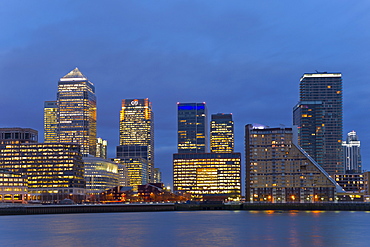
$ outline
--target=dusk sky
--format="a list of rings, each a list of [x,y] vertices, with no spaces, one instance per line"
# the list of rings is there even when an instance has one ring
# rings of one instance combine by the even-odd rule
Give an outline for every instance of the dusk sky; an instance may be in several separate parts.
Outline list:
[[[209,116],[214,113],[234,113],[236,151],[244,153],[244,124],[257,123],[275,127],[282,124],[290,127],[292,123],[292,109],[299,99],[299,78],[306,72],[339,72],[343,73],[344,135],[355,129],[361,141],[364,170],[369,168],[370,133],[368,129],[370,122],[369,108],[370,104],[370,0],[348,1],[289,1],[285,0],[277,1],[192,1],[116,1],[18,0],[0,2],[0,84],[0,127],[17,127],[32,128],[39,131],[39,140],[43,142],[43,101],[56,100],[57,84],[59,79],[76,67],[95,85],[98,105],[98,136],[109,141],[109,157],[114,157],[119,137],[119,114],[122,98],[150,98],[155,116],[155,166],[161,169],[165,184],[172,183],[172,154],[177,151],[177,102],[207,102]]]

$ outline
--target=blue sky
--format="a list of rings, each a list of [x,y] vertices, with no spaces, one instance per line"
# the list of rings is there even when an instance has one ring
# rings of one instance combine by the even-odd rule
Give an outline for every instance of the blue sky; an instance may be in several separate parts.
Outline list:
[[[119,136],[119,113],[121,100],[125,98],[148,98],[152,101],[155,114],[155,139],[156,167],[161,168],[165,184],[172,182],[172,154],[177,151],[176,120],[176,102],[206,102],[210,113],[233,113],[235,123],[236,151],[243,152],[244,124],[259,123],[273,127],[282,124],[288,126],[292,125],[292,109],[299,99],[299,80],[303,73],[317,71],[339,72],[343,73],[344,117],[344,135],[354,129],[362,142],[363,168],[368,169],[370,134],[366,127],[370,124],[368,109],[370,101],[369,41],[370,37],[370,2],[365,0],[353,1],[269,1],[174,1],[71,1],[63,0],[13,1],[0,1],[0,127],[30,127],[38,130],[41,141],[43,133],[43,102],[56,99],[57,83],[59,79],[77,66],[95,85],[98,102],[98,136],[108,140],[110,157],[114,156]]]

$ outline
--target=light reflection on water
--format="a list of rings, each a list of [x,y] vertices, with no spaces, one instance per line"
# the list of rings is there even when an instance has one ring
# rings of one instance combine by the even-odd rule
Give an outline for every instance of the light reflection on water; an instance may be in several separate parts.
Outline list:
[[[26,216],[0,216],[0,246],[118,246],[348,246],[367,246],[370,240],[368,223],[370,219],[369,212],[309,211],[198,211],[164,212],[119,213],[85,214],[34,215]]]

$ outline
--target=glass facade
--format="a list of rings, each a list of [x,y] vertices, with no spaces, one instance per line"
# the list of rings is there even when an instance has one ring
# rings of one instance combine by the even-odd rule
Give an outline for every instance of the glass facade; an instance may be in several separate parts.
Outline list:
[[[44,142],[47,143],[57,143],[58,141],[58,135],[57,130],[58,126],[57,115],[58,111],[57,102],[55,101],[46,101],[44,104]]]
[[[111,162],[101,158],[95,157],[83,157],[84,167],[84,176],[86,183],[86,194],[98,194],[105,191],[105,190],[113,188],[119,185],[119,181],[120,177],[118,169],[118,164]]]
[[[252,125],[246,125],[245,130],[245,141],[246,145],[245,149],[246,161],[246,200],[252,202],[305,202],[332,201],[336,200],[336,193],[344,190],[331,178],[327,172],[300,147],[296,144],[294,132],[292,128],[278,128],[256,127]]]
[[[210,129],[210,146],[211,152],[220,153],[230,153],[234,152],[234,123],[232,119],[232,114],[227,114],[219,113],[217,114],[212,114],[211,118]]]
[[[57,101],[58,107],[58,116],[57,114],[59,142],[66,143],[77,143],[81,145],[81,151],[84,156],[90,154],[95,156],[96,152],[96,107],[95,86],[76,68],[59,80],[58,87]]]
[[[362,171],[362,163],[360,149],[360,142],[357,135],[355,131],[352,131],[347,134],[347,138],[342,145],[343,145],[344,161],[343,159],[345,169],[345,173],[349,174],[350,173],[361,173]]]
[[[137,192],[138,186],[139,185],[143,185],[149,183],[148,176],[149,165],[147,160],[139,157],[135,157],[137,158],[117,158],[113,161],[120,164],[124,167],[119,168],[120,170],[120,174],[121,178],[126,176],[126,182],[124,183],[120,182],[122,183],[119,185],[126,186],[132,186],[133,190]]]
[[[108,146],[107,140],[103,140],[102,138],[97,138],[96,147],[96,157],[101,157],[99,158],[107,159],[107,144]]]
[[[122,107],[120,113],[120,146],[117,147],[117,158],[129,159],[133,158],[135,160],[140,159],[145,159],[148,167],[142,166],[143,171],[140,174],[147,177],[142,177],[141,180],[149,182],[153,181],[154,177],[154,115],[153,115],[151,102],[147,99],[122,99]],[[131,172],[128,166],[129,174],[139,174]],[[137,181],[136,177],[134,181]]]
[[[173,154],[173,174],[174,192],[190,193],[193,199],[201,199],[207,196],[223,195],[225,199],[230,198],[240,198],[241,194],[241,153],[200,153],[194,154],[189,153],[185,154]]]
[[[178,111],[178,153],[204,153],[208,151],[208,147],[207,124],[208,123],[207,116],[207,109],[205,103],[177,103]]]
[[[21,174],[12,172],[8,170],[4,169],[0,169],[0,203],[8,202],[13,203],[27,203],[28,184],[27,177]]]
[[[328,73],[307,73],[303,75],[300,81],[300,102],[294,107],[293,114],[293,124],[298,126],[299,145],[326,170],[329,174],[344,173],[342,146],[342,131],[343,127],[342,104],[342,78],[340,73]]]
[[[22,175],[27,176],[29,192],[32,200],[44,202],[54,202],[68,198],[72,199],[76,202],[84,200],[85,192],[84,168],[80,151],[80,146],[76,144],[47,143],[36,143],[34,144],[18,144],[8,145],[0,149],[0,167]]]

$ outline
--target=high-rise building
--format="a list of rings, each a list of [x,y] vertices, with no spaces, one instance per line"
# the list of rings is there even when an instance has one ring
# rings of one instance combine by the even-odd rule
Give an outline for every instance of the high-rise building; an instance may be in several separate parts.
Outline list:
[[[362,171],[362,165],[360,149],[360,142],[357,135],[355,131],[350,131],[347,135],[346,141],[342,144],[343,148],[345,173],[361,173]]]
[[[102,138],[97,138],[96,147],[96,157],[101,157],[99,158],[107,159],[107,147],[108,145],[107,140],[103,140]]]
[[[117,158],[129,159],[134,158],[143,159],[147,160],[148,167],[142,166],[143,170],[140,174],[147,177],[141,179],[144,181],[149,182],[153,180],[154,176],[154,114],[153,114],[151,102],[147,99],[122,99],[122,107],[120,113],[120,146],[117,147]],[[131,173],[129,168],[129,177]]]
[[[59,140],[57,130],[58,126],[58,122],[57,117],[58,109],[57,102],[55,101],[45,101],[44,106],[44,142],[47,143],[57,143]]]
[[[59,80],[57,97],[58,113],[57,121],[58,121],[58,131],[59,142],[64,143],[77,143],[81,145],[81,151],[84,156],[96,154],[96,103],[95,88],[93,84],[80,72],[78,68],[77,67]]]
[[[176,192],[189,193],[193,199],[199,199],[214,198],[221,199],[240,198],[241,194],[241,153],[179,153],[173,155],[173,175],[174,191]]]
[[[11,144],[32,143],[37,143],[38,141],[38,131],[33,129],[27,128],[21,128],[15,127],[17,128],[0,128],[0,148],[4,148],[7,145]]]
[[[220,153],[230,153],[234,152],[234,123],[232,119],[232,114],[227,114],[220,113],[216,114],[211,114],[210,139],[210,148],[211,152]]]
[[[293,124],[298,126],[298,131],[299,145],[319,164],[331,175],[344,172],[342,146],[342,128],[343,123],[342,110],[342,82],[341,73],[318,73],[305,73],[300,80],[300,100],[293,110]]]
[[[245,137],[246,177],[246,200],[252,202],[307,202],[336,201],[336,192],[343,192],[343,190],[328,173],[297,144],[296,130],[289,128],[271,128],[260,126],[254,126],[250,124],[245,126]]]
[[[208,152],[207,122],[207,111],[205,103],[177,103],[178,111],[178,153],[204,153]]]

